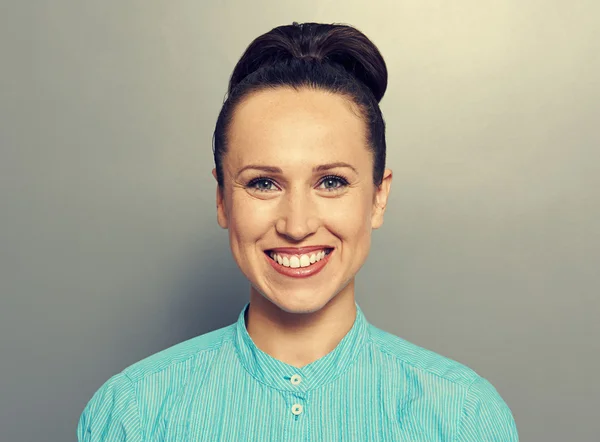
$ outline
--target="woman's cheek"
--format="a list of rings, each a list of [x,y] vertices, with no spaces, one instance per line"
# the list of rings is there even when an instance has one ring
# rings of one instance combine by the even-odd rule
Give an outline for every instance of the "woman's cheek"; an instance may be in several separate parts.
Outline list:
[[[368,204],[368,198],[361,194],[357,194],[351,198],[341,198],[336,200],[332,200],[324,211],[325,215],[326,224],[336,235],[347,239],[356,238],[370,229],[371,208]]]
[[[264,234],[270,225],[274,223],[272,219],[272,209],[264,201],[252,198],[250,199],[241,198],[234,201],[232,213],[234,221],[234,225],[237,232],[237,236],[248,241],[252,241],[257,239]]]

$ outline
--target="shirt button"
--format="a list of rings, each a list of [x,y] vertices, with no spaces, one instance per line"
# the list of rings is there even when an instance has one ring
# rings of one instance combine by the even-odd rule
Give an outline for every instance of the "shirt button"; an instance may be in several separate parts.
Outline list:
[[[293,375],[290,380],[293,385],[299,385],[301,383],[302,379],[299,375],[295,374],[297,375]]]
[[[303,411],[303,406],[300,404],[294,404],[292,407],[292,413],[295,415],[300,415]]]

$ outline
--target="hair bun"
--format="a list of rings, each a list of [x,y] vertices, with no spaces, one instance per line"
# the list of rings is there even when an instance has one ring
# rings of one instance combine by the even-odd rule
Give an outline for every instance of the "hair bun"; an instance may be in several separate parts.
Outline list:
[[[229,85],[229,93],[248,75],[261,68],[296,59],[301,60],[314,60],[318,62],[339,65],[348,73],[367,86],[379,103],[386,91],[388,74],[384,59],[375,45],[361,32],[352,26],[337,24],[301,23],[295,22],[291,25],[286,25],[277,27],[255,39],[248,47],[242,56],[233,72]]]

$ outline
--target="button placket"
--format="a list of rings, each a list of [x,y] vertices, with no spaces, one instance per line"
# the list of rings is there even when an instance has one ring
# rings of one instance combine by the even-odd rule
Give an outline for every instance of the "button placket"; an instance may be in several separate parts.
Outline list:
[[[303,406],[304,398],[300,386],[303,380],[302,376],[296,373],[285,377],[290,383],[294,388],[297,392],[292,394],[293,399],[291,402],[291,412],[294,416],[295,420],[298,420],[300,416],[304,411],[304,404]]]

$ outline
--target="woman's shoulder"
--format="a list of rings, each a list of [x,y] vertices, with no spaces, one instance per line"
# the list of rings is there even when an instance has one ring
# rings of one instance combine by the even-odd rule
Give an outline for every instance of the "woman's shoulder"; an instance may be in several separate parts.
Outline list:
[[[169,369],[175,369],[181,366],[182,368],[191,363],[198,357],[207,356],[213,351],[219,349],[226,342],[232,338],[235,323],[227,326],[202,334],[181,342],[151,355],[125,368],[121,373],[135,383],[147,377]]]
[[[412,394],[421,398],[417,403],[430,401],[433,408],[441,406],[438,416],[447,415],[449,409],[448,404],[456,404],[455,413],[451,416],[459,420],[460,435],[456,440],[502,441],[518,441],[517,429],[511,410],[493,385],[486,379],[469,367],[450,358],[424,348],[374,326],[370,324],[370,339],[375,351],[380,353],[386,372],[397,382],[391,382],[401,386],[409,386],[408,391],[401,389],[409,398]]]
[[[79,420],[77,432],[79,441],[112,440],[126,440],[121,438],[123,431],[136,435],[140,434],[142,424],[140,416],[146,412],[145,408],[156,406],[154,401],[175,392],[192,377],[203,375],[204,371],[195,368],[210,364],[212,356],[233,336],[234,324],[197,336],[160,351],[133,364],[108,379],[94,394],[85,407]],[[137,441],[142,439],[132,438]]]
[[[377,350],[388,357],[392,362],[400,365],[406,370],[417,371],[424,375],[455,384],[467,388],[480,377],[473,369],[457,361],[428,349],[422,347],[391,333],[378,328],[370,324],[370,335],[371,341]]]
[[[399,394],[403,395],[403,402],[408,404],[413,403],[425,408],[429,405],[439,419],[446,419],[448,424],[456,425],[459,433],[455,440],[465,440],[518,442],[518,436],[515,422],[510,409],[493,385],[486,379],[467,366],[450,358],[419,346],[370,324],[369,333],[373,352],[379,352],[379,364],[391,379],[391,385],[398,385]],[[410,412],[406,407],[405,412]]]

